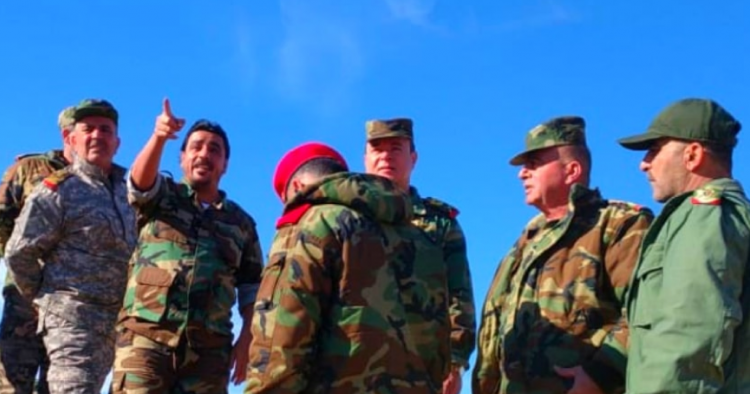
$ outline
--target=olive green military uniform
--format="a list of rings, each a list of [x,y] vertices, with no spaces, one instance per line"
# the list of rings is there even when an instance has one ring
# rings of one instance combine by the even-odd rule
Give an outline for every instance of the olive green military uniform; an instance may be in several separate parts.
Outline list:
[[[727,394],[750,393],[750,269],[750,203],[739,182],[725,177],[712,180],[695,189],[670,197],[646,235],[640,250],[640,256],[627,299],[628,315],[631,327],[630,352],[627,367],[627,394],[669,393],[682,394],[708,393]],[[700,99],[685,99],[672,104],[658,115],[645,134],[623,139],[619,142],[628,149],[647,150],[657,139],[666,138],[709,143],[713,149],[727,149],[731,154],[741,125],[727,111],[713,101]]]

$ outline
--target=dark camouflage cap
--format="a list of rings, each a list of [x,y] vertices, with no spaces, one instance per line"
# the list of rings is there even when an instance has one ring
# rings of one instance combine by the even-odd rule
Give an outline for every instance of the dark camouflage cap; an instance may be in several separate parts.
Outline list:
[[[393,118],[395,119],[370,120],[366,122],[366,134],[368,142],[373,140],[385,138],[400,137],[414,139],[413,132],[413,121],[408,118]]]
[[[510,165],[520,165],[524,164],[528,153],[551,147],[566,145],[586,145],[585,132],[585,121],[582,117],[576,116],[564,116],[551,119],[546,122],[539,125],[528,132],[526,139],[526,150],[513,157],[510,161]]]
[[[673,103],[660,112],[650,125],[645,133],[617,140],[623,147],[633,150],[648,150],[655,141],[662,138],[668,138],[713,143],[724,147],[733,148],[737,142],[737,135],[741,128],[741,124],[719,104],[712,100],[706,99],[688,98]]]
[[[76,122],[88,116],[100,116],[108,118],[114,121],[116,125],[118,122],[118,112],[112,104],[106,100],[100,99],[85,99],[76,106],[73,114],[73,118]]]
[[[75,123],[74,116],[73,117],[76,107],[74,106],[69,106],[61,111],[58,117],[58,125],[60,129],[68,128]]]

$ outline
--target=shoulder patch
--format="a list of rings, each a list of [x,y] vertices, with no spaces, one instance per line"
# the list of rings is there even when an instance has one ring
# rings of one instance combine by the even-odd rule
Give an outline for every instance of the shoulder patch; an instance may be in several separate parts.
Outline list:
[[[721,192],[717,189],[708,187],[704,187],[695,190],[692,195],[690,200],[692,204],[697,205],[721,205]]]
[[[63,183],[64,181],[72,176],[72,173],[63,169],[51,174],[43,179],[42,183],[49,189],[53,191],[57,191],[59,185]]]
[[[428,207],[432,208],[438,211],[452,219],[454,219],[459,215],[460,211],[456,208],[444,202],[434,198],[430,197],[423,199],[424,204]]]

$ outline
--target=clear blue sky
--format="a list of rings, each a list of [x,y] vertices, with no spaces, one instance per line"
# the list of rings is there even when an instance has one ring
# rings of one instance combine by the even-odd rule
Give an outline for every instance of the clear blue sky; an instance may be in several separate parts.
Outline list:
[[[742,0],[708,1],[674,0],[614,2],[597,0],[451,1],[425,0],[287,0],[195,2],[47,1],[37,2],[0,2],[0,118],[4,119],[0,163],[6,167],[18,153],[46,150],[61,145],[55,119],[60,109],[89,96],[109,99],[120,110],[122,145],[116,161],[128,167],[149,136],[164,97],[170,97],[174,113],[190,122],[202,116],[221,122],[231,136],[232,156],[222,187],[255,217],[266,254],[281,207],[271,188],[271,175],[280,156],[292,146],[310,140],[324,141],[341,150],[354,170],[363,170],[364,121],[375,117],[413,116],[419,158],[413,182],[424,195],[435,196],[459,207],[467,238],[478,310],[497,264],[535,210],[524,205],[516,169],[506,163],[522,146],[526,131],[552,116],[571,114],[584,115],[594,159],[593,182],[607,197],[634,201],[659,210],[637,165],[642,155],[619,148],[616,138],[644,130],[654,115],[672,101],[689,96],[715,98],[746,125],[735,154],[735,177],[750,185],[747,135],[750,135],[750,3]],[[168,146],[162,168],[177,174],[178,141]]]

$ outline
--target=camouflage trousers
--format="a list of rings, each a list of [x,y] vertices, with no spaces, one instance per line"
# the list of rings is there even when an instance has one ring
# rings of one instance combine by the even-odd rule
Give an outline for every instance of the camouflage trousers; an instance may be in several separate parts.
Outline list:
[[[48,385],[50,394],[99,394],[107,375],[111,368],[114,356],[114,345],[115,339],[114,322],[116,314],[102,318],[101,314],[95,317],[86,317],[86,315],[67,315],[48,311],[41,314],[42,335],[50,362],[48,373]]]
[[[37,394],[48,394],[47,379],[48,360],[42,339],[37,333],[37,320],[36,313],[32,305],[22,297],[15,287],[9,286],[3,289],[4,305],[2,320],[0,324],[0,348],[2,352],[0,356],[0,394],[30,394],[34,392],[37,373],[39,371],[39,379],[36,389]]]
[[[126,329],[118,335],[117,341],[111,394],[226,394],[228,390],[230,363],[231,345],[219,348],[191,348],[183,338],[177,348],[168,347]]]

